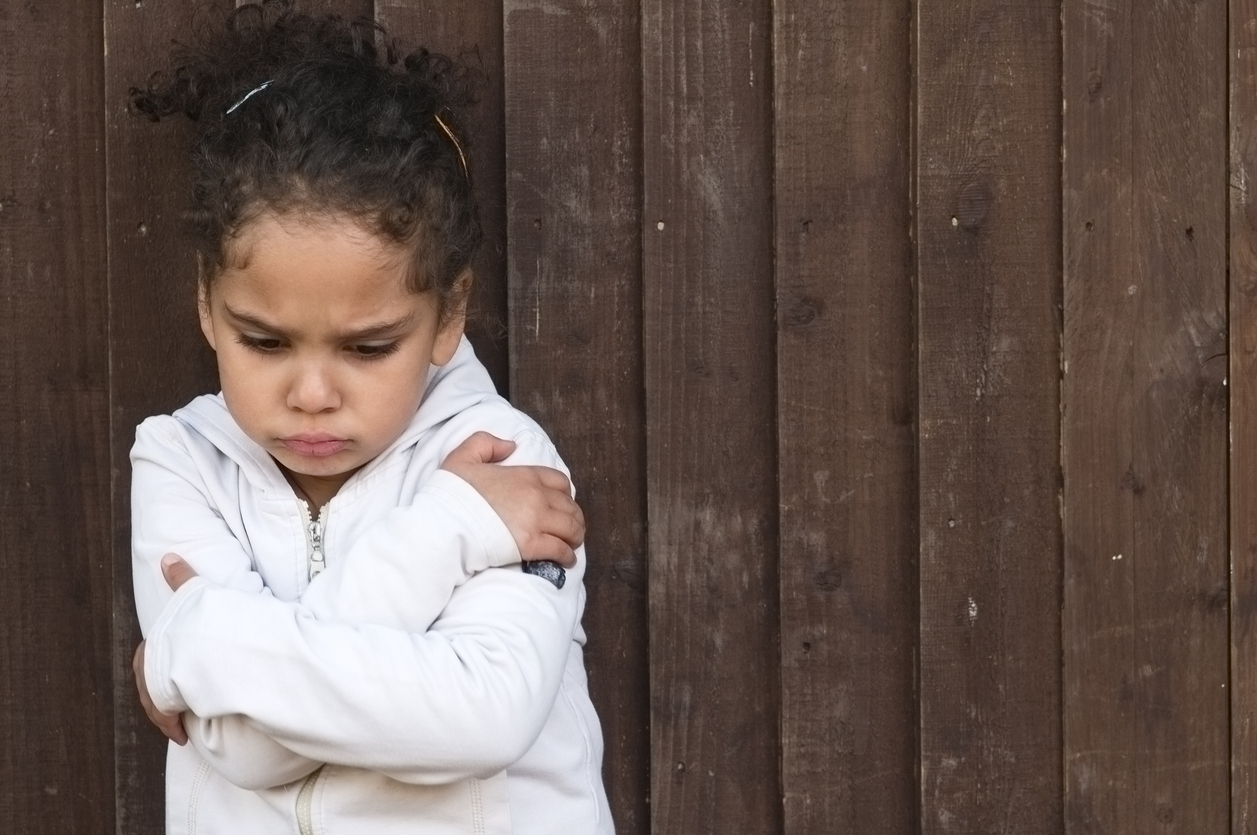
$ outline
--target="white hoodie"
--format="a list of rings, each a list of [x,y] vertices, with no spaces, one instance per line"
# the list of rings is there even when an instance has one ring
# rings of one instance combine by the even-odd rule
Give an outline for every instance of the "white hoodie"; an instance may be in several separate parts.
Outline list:
[[[136,605],[146,644],[145,680],[158,709],[183,714],[191,745],[169,747],[167,766],[167,833],[238,835],[336,833],[475,835],[614,832],[600,775],[603,739],[587,691],[582,655],[583,548],[562,587],[520,571],[518,551],[505,525],[471,486],[437,466],[464,438],[481,429],[518,443],[508,462],[565,468],[540,427],[495,394],[490,379],[465,340],[450,363],[432,373],[420,408],[410,426],[391,447],[352,476],[314,522],[272,459],[241,432],[219,396],[202,396],[174,414],[141,423],[132,453],[133,565]],[[161,575],[160,558],[178,552],[200,575],[172,594]],[[311,565],[321,560],[327,569],[310,581]]]

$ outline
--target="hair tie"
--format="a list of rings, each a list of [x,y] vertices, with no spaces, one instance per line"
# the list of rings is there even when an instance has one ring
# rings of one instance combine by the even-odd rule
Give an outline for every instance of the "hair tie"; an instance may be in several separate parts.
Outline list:
[[[461,145],[452,130],[440,116],[439,113],[434,113],[433,118],[437,125],[446,136],[454,147],[458,155],[465,178],[469,179],[469,171],[467,161]]]
[[[224,115],[229,115],[241,106],[256,94],[264,90],[273,83],[273,79],[262,83],[248,92],[236,102],[226,109]]]

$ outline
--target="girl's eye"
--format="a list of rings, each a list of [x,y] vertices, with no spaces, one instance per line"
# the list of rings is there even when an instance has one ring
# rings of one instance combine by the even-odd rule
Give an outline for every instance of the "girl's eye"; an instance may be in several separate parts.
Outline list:
[[[251,350],[263,353],[273,353],[279,350],[282,346],[282,342],[279,338],[252,336],[244,333],[239,333],[236,338],[238,343]]]
[[[354,356],[361,359],[367,359],[371,360],[384,358],[394,353],[398,350],[398,342],[397,341],[381,345],[367,344],[360,344],[348,346],[347,350]]]

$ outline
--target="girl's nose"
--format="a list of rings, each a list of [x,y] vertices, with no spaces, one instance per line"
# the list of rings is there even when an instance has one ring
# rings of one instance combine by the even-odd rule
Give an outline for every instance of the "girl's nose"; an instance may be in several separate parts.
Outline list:
[[[339,391],[330,372],[320,362],[308,362],[301,365],[297,370],[288,391],[287,404],[289,408],[309,413],[315,413],[337,409],[341,405]]]

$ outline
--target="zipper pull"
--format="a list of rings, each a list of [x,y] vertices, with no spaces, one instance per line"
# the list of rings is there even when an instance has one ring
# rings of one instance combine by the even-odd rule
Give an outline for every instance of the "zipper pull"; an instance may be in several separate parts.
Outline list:
[[[326,566],[323,553],[321,526],[318,521],[311,521],[308,528],[309,532],[311,549],[309,557],[309,579],[312,579],[325,570]]]

